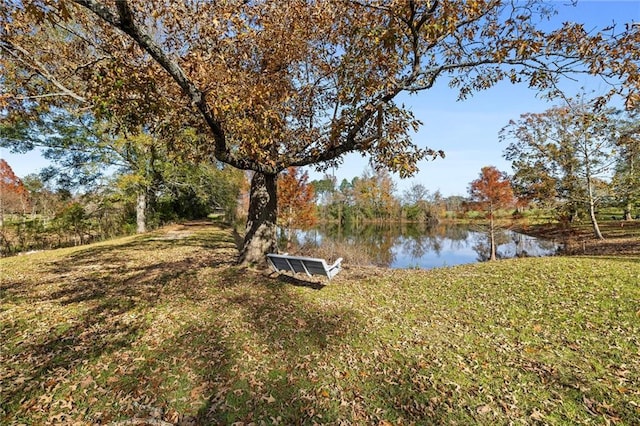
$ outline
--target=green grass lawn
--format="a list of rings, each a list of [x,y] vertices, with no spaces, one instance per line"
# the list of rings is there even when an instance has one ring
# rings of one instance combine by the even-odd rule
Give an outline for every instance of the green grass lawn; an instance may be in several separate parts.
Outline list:
[[[232,264],[237,253],[230,230],[209,225],[166,228],[155,233],[76,248],[37,253],[0,260],[0,386],[0,424],[244,424],[489,424],[640,424],[640,256],[521,259],[424,271],[347,267],[331,284],[240,269]]]

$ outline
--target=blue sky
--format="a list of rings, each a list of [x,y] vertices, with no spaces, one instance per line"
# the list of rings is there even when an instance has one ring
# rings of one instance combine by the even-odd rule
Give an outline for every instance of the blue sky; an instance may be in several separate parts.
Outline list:
[[[477,177],[483,166],[492,165],[511,174],[511,165],[501,156],[507,144],[498,142],[498,132],[512,119],[516,119],[523,113],[544,111],[554,104],[536,97],[536,92],[529,89],[524,85],[513,85],[503,82],[488,90],[478,93],[464,101],[457,101],[457,92],[447,87],[447,81],[442,79],[432,89],[412,96],[404,95],[398,101],[410,107],[423,125],[413,139],[419,146],[445,150],[446,158],[420,162],[420,173],[406,180],[397,179],[398,194],[415,182],[423,184],[431,191],[440,190],[443,195],[466,195],[468,184]],[[614,22],[621,23],[640,20],[640,0],[613,1],[579,1],[577,7],[569,6],[570,1],[556,1],[559,13],[549,25],[555,26],[566,21],[583,22],[587,29],[604,27]],[[1,148],[0,157],[8,161],[17,176],[23,177],[28,174],[36,172],[48,164],[35,152],[23,155],[15,155]],[[363,174],[369,160],[357,154],[348,155],[340,168],[328,170],[339,182],[345,178],[349,180]],[[577,92],[583,86],[601,93],[607,89],[596,80],[592,79],[570,84]],[[322,178],[321,174],[310,171],[311,180]]]

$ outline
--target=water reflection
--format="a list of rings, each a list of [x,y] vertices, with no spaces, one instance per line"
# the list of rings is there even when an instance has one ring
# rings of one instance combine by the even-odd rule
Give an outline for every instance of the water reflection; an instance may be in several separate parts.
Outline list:
[[[312,252],[321,253],[325,257],[345,257],[350,263],[363,265],[368,264],[393,268],[430,268],[485,261],[490,257],[488,235],[481,228],[464,225],[438,225],[429,227],[412,224],[364,225],[358,228],[347,228],[329,225],[308,231],[299,231],[295,233],[295,244]],[[497,251],[497,258],[504,258],[554,255],[560,247],[558,243],[538,239],[508,230],[500,230],[496,233]]]

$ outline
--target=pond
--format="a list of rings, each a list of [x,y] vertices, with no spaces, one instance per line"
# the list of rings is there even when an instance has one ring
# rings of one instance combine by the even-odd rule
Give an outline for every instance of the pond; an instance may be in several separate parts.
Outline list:
[[[489,241],[487,232],[479,226],[443,224],[432,226],[419,226],[415,224],[385,224],[383,225],[368,225],[357,228],[346,228],[330,225],[306,231],[295,231],[292,236],[294,250],[286,250],[287,241],[282,242],[281,249],[292,253],[301,252],[311,252],[330,260],[340,257],[346,257],[352,263],[363,265],[373,265],[391,268],[431,268],[486,261],[489,256]],[[539,239],[509,230],[504,229],[496,231],[497,257],[504,258],[555,255],[561,247],[559,243]]]

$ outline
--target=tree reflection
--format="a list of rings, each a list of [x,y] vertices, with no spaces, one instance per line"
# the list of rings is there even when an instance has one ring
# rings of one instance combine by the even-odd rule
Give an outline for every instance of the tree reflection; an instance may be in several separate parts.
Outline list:
[[[355,265],[372,265],[395,268],[402,267],[433,267],[489,260],[490,254],[490,245],[486,232],[481,228],[473,228],[467,225],[449,225],[441,224],[430,226],[424,224],[404,223],[402,224],[370,224],[354,227],[335,224],[329,224],[307,231],[297,231],[292,238],[294,249],[289,253],[322,257],[329,260],[341,257],[345,258],[345,263]],[[550,255],[555,253],[559,245],[554,242],[543,241],[507,230],[496,232],[497,258]]]
[[[514,235],[522,235],[502,229],[494,229],[494,239],[496,247],[496,251],[495,253],[496,259],[500,259],[512,257],[509,253],[508,247],[504,247],[511,242]],[[473,246],[474,251],[477,253],[477,258],[478,262],[483,262],[491,260],[491,236],[489,232],[482,232],[481,237]]]

